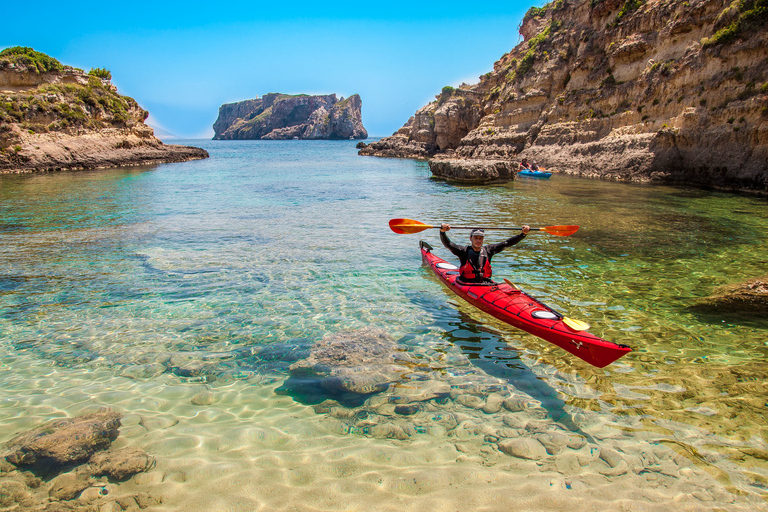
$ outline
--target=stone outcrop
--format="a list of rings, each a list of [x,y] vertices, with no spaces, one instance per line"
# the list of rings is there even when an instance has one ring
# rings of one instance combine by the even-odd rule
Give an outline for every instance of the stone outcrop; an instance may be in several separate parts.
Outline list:
[[[754,278],[742,283],[725,285],[717,288],[712,295],[698,300],[691,308],[699,311],[724,313],[735,312],[744,312],[765,315],[768,311],[768,274],[759,278]]]
[[[768,21],[766,0],[752,0],[734,3],[726,0],[654,0],[627,2],[616,0],[558,0],[543,7],[529,9],[519,31],[525,40],[495,63],[493,70],[481,77],[478,84],[444,88],[435,101],[422,108],[395,134],[361,148],[360,155],[427,159],[436,155],[453,160],[536,160],[547,169],[580,176],[636,182],[671,183],[768,194]]]
[[[213,126],[216,140],[246,140],[337,139],[365,139],[368,135],[362,123],[361,116],[362,101],[359,95],[338,99],[335,94],[325,95],[287,95],[276,93],[271,93],[258,98],[222,105],[219,110],[219,115]]]
[[[54,59],[31,49],[15,47],[0,51],[0,173],[48,170],[69,170],[165,163],[207,158],[209,154],[203,149],[177,145],[166,145],[154,136],[153,130],[144,123],[148,115],[133,98],[120,95],[111,83],[111,75],[105,69],[96,74],[65,66]]]

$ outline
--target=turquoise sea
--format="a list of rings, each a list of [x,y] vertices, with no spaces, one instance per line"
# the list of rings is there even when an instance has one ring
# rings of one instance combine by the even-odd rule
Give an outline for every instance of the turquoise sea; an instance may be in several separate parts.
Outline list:
[[[425,162],[357,156],[356,141],[193,141],[182,142],[208,149],[211,159],[177,164],[75,172],[0,176],[0,442],[49,420],[109,407],[124,414],[118,445],[141,447],[157,459],[156,467],[125,484],[163,498],[156,511],[529,510],[768,510],[768,318],[748,314],[702,313],[691,306],[718,286],[765,275],[768,267],[768,210],[765,199],[703,190],[595,181],[555,174],[550,180],[521,179],[503,186],[462,186],[433,179]],[[387,222],[400,216],[425,222],[499,226],[578,224],[581,230],[567,238],[538,233],[494,258],[494,272],[571,317],[590,322],[592,333],[632,347],[634,351],[605,369],[594,368],[558,348],[485,315],[449,293],[421,263],[417,242],[426,240],[451,262],[434,229],[411,235],[394,235]],[[299,394],[286,386],[289,365],[306,357],[313,344],[327,335],[381,328],[398,343],[407,358],[400,383],[351,403],[332,396]],[[507,233],[488,231],[486,242],[501,241]],[[406,415],[395,410],[397,404],[415,405]],[[430,389],[450,390],[430,400]],[[461,241],[468,233],[455,230],[451,237]]]

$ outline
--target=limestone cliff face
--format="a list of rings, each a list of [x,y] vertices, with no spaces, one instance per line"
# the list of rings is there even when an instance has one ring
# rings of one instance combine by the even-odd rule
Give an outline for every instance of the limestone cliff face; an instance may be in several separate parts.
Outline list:
[[[361,110],[362,102],[360,96],[356,95],[338,100],[335,94],[316,96],[270,93],[260,98],[222,105],[219,110],[219,116],[213,126],[215,133],[214,139],[223,140],[286,139],[367,139],[367,133],[361,121]]]
[[[478,160],[535,160],[548,169],[583,176],[641,182],[652,181],[768,193],[768,3],[764,0],[559,0],[540,8],[531,8],[519,29],[524,41],[494,64],[494,69],[481,77],[479,84],[453,89],[447,86],[435,101],[419,110],[398,132],[359,151],[364,155],[446,159],[456,162]]]
[[[153,130],[143,122],[149,114],[132,98],[120,95],[110,81],[111,76],[107,70],[88,74],[81,70],[62,65],[54,59],[29,48],[15,47],[0,51],[0,172],[20,172],[107,167],[183,161],[208,157],[208,153],[200,148],[165,144],[154,136]]]

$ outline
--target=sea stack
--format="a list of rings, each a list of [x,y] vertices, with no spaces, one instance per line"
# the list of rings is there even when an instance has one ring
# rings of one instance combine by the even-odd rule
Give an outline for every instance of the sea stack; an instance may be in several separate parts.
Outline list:
[[[213,126],[215,134],[213,140],[280,140],[303,139],[365,139],[368,135],[362,123],[361,116],[362,100],[358,94],[338,100],[336,94],[324,95],[288,95],[276,93],[271,93],[258,98],[222,105],[219,110],[219,116]]]
[[[27,47],[11,47],[0,52],[0,173],[85,169],[177,162],[207,158],[208,154],[205,150],[189,146],[167,145],[154,136],[153,129],[144,123],[148,115],[133,98],[120,95],[111,83],[111,73],[105,69],[93,69],[89,72],[63,65],[58,60]]]

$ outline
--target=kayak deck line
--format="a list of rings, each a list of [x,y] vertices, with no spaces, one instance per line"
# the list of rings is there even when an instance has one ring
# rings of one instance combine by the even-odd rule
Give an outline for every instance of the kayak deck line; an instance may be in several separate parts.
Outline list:
[[[420,244],[423,260],[452,292],[479,309],[512,326],[552,343],[591,364],[600,368],[605,367],[631,351],[630,347],[605,340],[587,332],[588,324],[584,324],[584,329],[575,329],[566,323],[566,317],[517,288],[507,283],[490,282],[486,283],[465,283],[457,280],[459,273],[456,266],[446,262],[432,253],[432,247],[423,240]]]

